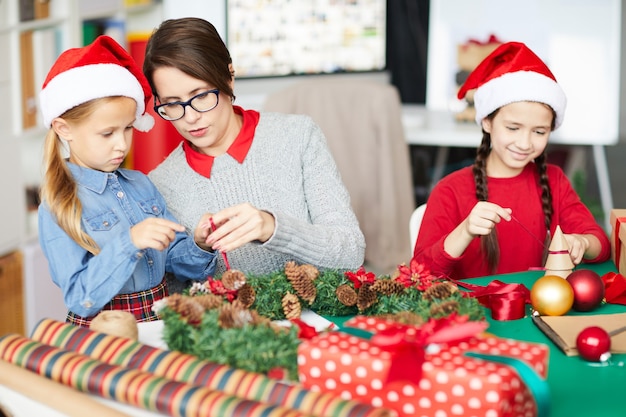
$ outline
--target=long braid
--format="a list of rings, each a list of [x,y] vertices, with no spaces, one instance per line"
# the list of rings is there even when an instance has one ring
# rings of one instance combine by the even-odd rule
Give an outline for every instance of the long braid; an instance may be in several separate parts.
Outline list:
[[[491,138],[489,133],[483,131],[483,137],[480,145],[477,150],[475,161],[473,167],[473,172],[476,189],[476,196],[479,201],[488,201],[488,195],[486,161],[491,149]],[[496,229],[494,228],[489,234],[481,237],[481,251],[486,255],[487,264],[492,272],[495,272],[499,261],[499,248]]]
[[[553,212],[552,195],[547,174],[547,161],[545,150],[544,152],[535,159],[535,164],[538,170],[539,176],[539,182],[542,192],[541,197],[542,207],[544,215],[544,221],[546,229],[546,235],[544,247],[543,262],[541,263],[545,263],[548,253],[547,249],[549,246],[551,238],[551,232],[550,234]]]

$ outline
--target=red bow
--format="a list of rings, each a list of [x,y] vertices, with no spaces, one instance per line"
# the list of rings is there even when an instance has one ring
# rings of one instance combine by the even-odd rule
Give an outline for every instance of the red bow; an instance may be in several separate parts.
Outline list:
[[[488,322],[468,321],[466,317],[459,317],[452,315],[442,319],[432,319],[419,328],[395,323],[373,335],[370,342],[384,350],[391,352],[393,356],[386,382],[392,382],[400,380],[407,380],[417,385],[422,378],[422,365],[425,359],[425,346],[432,343],[448,343],[459,342],[475,336],[485,330],[488,326]]]
[[[626,305],[626,278],[622,275],[618,273],[613,272],[609,272],[602,276],[602,280],[605,286],[605,299],[607,303],[618,304]]]
[[[467,289],[474,290],[467,295],[477,298],[482,305],[490,309],[493,319],[501,321],[506,320],[515,320],[525,317],[525,305],[530,302],[530,291],[522,284],[507,284],[497,280],[493,280],[485,287],[474,284],[470,284],[466,282],[456,281],[456,284]]]

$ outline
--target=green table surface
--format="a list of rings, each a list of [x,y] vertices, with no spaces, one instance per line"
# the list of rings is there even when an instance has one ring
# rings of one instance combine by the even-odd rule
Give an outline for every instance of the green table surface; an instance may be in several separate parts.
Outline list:
[[[548,375],[547,381],[550,389],[551,405],[550,417],[607,417],[626,416],[626,354],[613,355],[608,363],[596,363],[586,361],[578,356],[567,356],[532,322],[530,305],[525,318],[511,321],[498,321],[491,319],[489,311],[487,315],[489,323],[488,332],[500,337],[546,344],[550,349]],[[495,279],[508,283],[523,283],[529,290],[535,281],[543,275],[543,271],[531,271],[519,273],[485,277],[466,280],[474,284],[486,285]],[[626,313],[626,306],[606,303],[590,312],[584,313],[571,311],[567,315]],[[610,271],[616,271],[612,260],[598,265],[586,264],[577,269],[591,269],[602,275]],[[346,317],[326,317],[340,326],[346,321]]]

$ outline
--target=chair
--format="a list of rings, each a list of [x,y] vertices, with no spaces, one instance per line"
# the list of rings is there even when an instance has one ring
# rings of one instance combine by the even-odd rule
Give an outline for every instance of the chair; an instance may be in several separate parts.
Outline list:
[[[399,264],[407,261],[409,238],[406,226],[415,204],[413,193],[409,149],[405,139],[401,113],[401,102],[396,88],[388,83],[341,77],[309,80],[298,82],[268,96],[263,107],[264,111],[304,114],[311,116],[324,132],[329,146],[350,196],[353,208],[366,240],[365,262],[377,271],[392,272]]]
[[[409,228],[411,248],[411,254],[412,256],[415,247],[418,235],[426,208],[426,204],[422,204],[415,209],[412,214],[409,221]]]

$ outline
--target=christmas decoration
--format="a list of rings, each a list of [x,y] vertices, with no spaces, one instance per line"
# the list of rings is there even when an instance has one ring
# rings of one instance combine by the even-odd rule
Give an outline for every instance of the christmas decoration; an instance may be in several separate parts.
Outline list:
[[[254,309],[262,316],[275,320],[298,318],[302,309],[309,308],[318,314],[330,316],[343,316],[360,314],[368,316],[390,314],[408,311],[427,319],[433,316],[443,317],[454,311],[461,315],[466,315],[472,320],[484,320],[484,313],[478,301],[459,291],[456,283],[442,277],[434,277],[424,265],[411,261],[410,265],[400,264],[393,276],[385,275],[378,276],[362,267],[355,271],[318,270],[310,264],[297,265],[294,261],[286,263],[284,270],[262,275],[240,276],[237,280],[239,289],[227,288],[227,283],[222,283],[222,279],[209,278],[203,283],[196,283],[188,290],[187,295],[213,294],[222,297],[226,301],[231,302],[237,299],[247,307]],[[252,297],[255,301],[250,304]]]
[[[356,271],[341,272],[332,270],[319,271],[311,265],[299,265],[294,262],[287,262],[283,271],[257,276],[246,276],[235,270],[226,271],[219,280],[209,276],[204,283],[194,283],[186,293],[169,296],[155,306],[164,321],[163,339],[170,349],[192,354],[208,361],[268,375],[284,375],[287,380],[296,378],[296,350],[303,337],[309,333],[300,319],[303,308],[307,308],[321,315],[332,316],[362,315],[383,317],[401,323],[419,325],[433,319],[459,317],[467,321],[484,322],[484,312],[478,300],[460,291],[455,283],[444,278],[432,276],[425,266],[413,261],[409,265],[401,264],[393,276],[377,276],[361,267]],[[271,321],[287,319],[292,323],[291,329],[280,327]]]
[[[626,305],[626,278],[621,273],[617,273],[610,271],[612,272],[608,272],[601,277],[605,287],[605,299],[607,303],[615,304],[619,304]]]
[[[164,321],[163,338],[170,350],[190,354],[207,361],[248,371],[261,373],[266,375],[279,369],[284,371],[284,379],[297,380],[297,348],[300,343],[298,326],[285,327],[274,324],[271,320],[261,316],[257,311],[246,309],[236,299],[231,303],[224,300],[219,307],[205,310],[196,303],[195,299],[200,297],[175,294],[158,301],[155,307]],[[187,320],[188,311],[198,312],[198,308],[202,310],[199,320]]]
[[[486,322],[469,322],[453,313],[442,319],[429,319],[417,326],[403,325],[376,317],[357,316],[347,321],[340,332],[322,332],[314,338],[302,342],[298,350],[299,373],[301,385],[315,392],[323,392],[393,410],[401,417],[436,416],[529,416],[548,415],[550,396],[533,395],[546,385],[549,349],[546,345],[507,340],[485,335]],[[522,377],[517,364],[524,362],[525,375],[534,375],[532,381]]]
[[[568,281],[559,276],[553,275],[544,275],[534,283],[530,291],[531,304],[537,313],[541,315],[559,316],[566,313],[572,308],[574,301],[574,291]]]
[[[576,341],[576,345],[579,355],[586,360],[595,362],[599,361],[604,362],[610,358],[610,350],[611,342],[609,333],[601,327],[595,326],[584,328],[578,335]]]
[[[569,254],[569,246],[559,225],[557,225],[555,232],[550,244],[545,265],[545,275],[556,275],[565,278],[571,273],[575,265],[573,263]]]
[[[621,209],[613,208],[610,213],[610,223],[611,227],[610,238],[612,259],[619,273],[623,275],[626,274],[626,247],[623,242],[626,242],[626,209]]]
[[[574,292],[574,299],[573,308],[578,311],[590,311],[599,306],[604,298],[605,292],[605,286],[599,274],[591,270],[584,269],[580,269],[571,273],[567,278]]]

